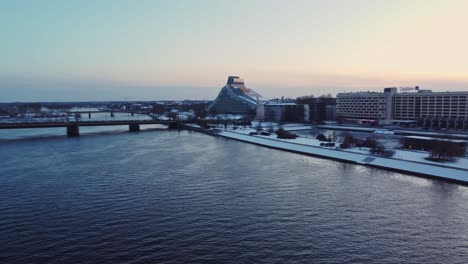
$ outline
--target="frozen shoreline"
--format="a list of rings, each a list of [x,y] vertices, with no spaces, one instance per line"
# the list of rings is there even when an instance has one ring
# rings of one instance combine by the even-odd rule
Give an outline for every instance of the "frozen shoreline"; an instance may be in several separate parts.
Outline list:
[[[277,139],[271,136],[254,136],[248,135],[249,130],[239,132],[226,130],[219,132],[218,135],[223,137],[250,143],[277,149],[303,154],[325,158],[379,168],[414,174],[426,177],[430,177],[460,182],[468,185],[468,159],[462,157],[458,162],[449,165],[438,164],[420,158],[427,154],[410,151],[397,150],[401,158],[408,158],[406,159],[388,158],[367,154],[365,150],[344,151],[331,148],[317,146],[316,139],[300,138],[295,140]]]
[[[394,129],[383,128],[371,127],[363,127],[340,125],[317,125],[316,127],[320,129],[333,130],[352,131],[356,132],[381,133],[386,131],[392,134],[399,135],[410,135],[425,136],[446,137],[462,139],[468,139],[468,134],[460,132],[458,133],[451,132],[449,133],[442,131],[420,131],[416,130]]]

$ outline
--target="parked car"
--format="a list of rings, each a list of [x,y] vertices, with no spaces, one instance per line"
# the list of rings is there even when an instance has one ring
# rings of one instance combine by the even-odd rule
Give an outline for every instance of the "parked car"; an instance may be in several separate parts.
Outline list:
[[[249,134],[250,136],[257,135],[259,134],[256,132],[250,132]]]

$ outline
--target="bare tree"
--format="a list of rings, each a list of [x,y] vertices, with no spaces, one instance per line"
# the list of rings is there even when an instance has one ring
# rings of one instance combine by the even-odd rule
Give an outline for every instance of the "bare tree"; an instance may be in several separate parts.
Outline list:
[[[437,161],[451,161],[455,159],[459,156],[463,156],[464,152],[464,149],[459,147],[454,143],[450,141],[444,140],[434,140],[430,142],[429,150],[430,154],[428,158],[426,159]]]

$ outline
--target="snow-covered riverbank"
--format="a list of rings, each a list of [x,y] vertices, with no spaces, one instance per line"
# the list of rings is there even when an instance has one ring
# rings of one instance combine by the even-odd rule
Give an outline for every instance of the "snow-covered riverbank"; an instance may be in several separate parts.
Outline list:
[[[273,148],[309,155],[327,158],[369,166],[416,174],[431,177],[441,178],[451,180],[462,182],[468,184],[468,159],[464,158],[459,158],[456,162],[450,163],[439,163],[426,160],[428,153],[424,152],[401,150],[397,150],[393,158],[386,158],[369,154],[368,150],[363,148],[353,148],[345,151],[340,149],[320,146],[320,141],[313,138],[298,137],[297,139],[277,139],[275,134],[269,136],[255,135],[249,135],[248,133],[254,130],[249,129],[238,129],[236,130],[224,130],[218,133],[218,135],[224,137]]]
[[[461,131],[456,132],[452,131],[423,131],[415,129],[392,129],[371,127],[367,127],[339,125],[317,125],[316,128],[328,130],[355,131],[353,132],[364,132],[380,134],[387,134],[404,135],[402,136],[409,135],[423,136],[438,137],[443,137],[441,138],[447,137],[457,139],[468,139],[468,133]]]

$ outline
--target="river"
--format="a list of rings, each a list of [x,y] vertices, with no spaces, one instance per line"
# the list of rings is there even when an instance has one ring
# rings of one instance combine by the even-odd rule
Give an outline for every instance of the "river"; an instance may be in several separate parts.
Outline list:
[[[187,131],[149,130],[131,134],[120,128],[112,131],[93,131],[78,138],[67,138],[62,130],[57,129],[45,134],[18,136],[14,129],[0,134],[0,263],[465,263],[468,258],[468,188],[461,185],[301,155]]]

